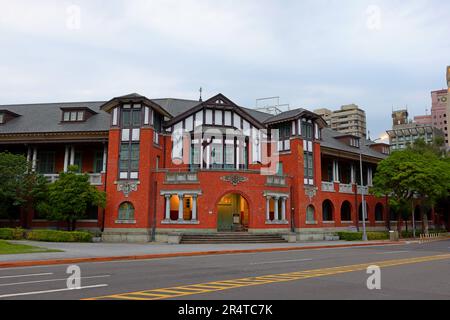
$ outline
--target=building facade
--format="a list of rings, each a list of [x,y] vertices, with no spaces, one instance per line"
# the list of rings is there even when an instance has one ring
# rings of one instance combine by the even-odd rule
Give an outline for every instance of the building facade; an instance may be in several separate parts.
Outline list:
[[[367,124],[366,115],[365,111],[361,109],[355,104],[341,106],[340,110],[334,111],[327,109],[320,109],[313,111],[322,117],[327,123],[330,128],[334,130],[344,134],[348,134],[363,138],[367,138]]]
[[[443,89],[445,90],[440,90],[431,92],[432,102],[432,123],[434,127],[439,129],[443,132],[445,139],[446,145],[450,148],[449,137],[449,132],[448,128],[449,126],[448,122],[450,118],[449,108],[449,104],[448,100],[449,96],[448,89]]]
[[[408,145],[413,144],[417,139],[422,139],[427,143],[431,143],[437,137],[444,137],[443,131],[435,127],[429,122],[430,118],[429,116],[417,117],[418,121],[409,121],[409,113],[407,109],[401,110],[393,111],[392,115],[393,123],[392,130],[386,131],[389,136],[391,149],[392,151],[405,149]]]
[[[149,99],[136,93],[102,102],[20,105],[0,106],[0,152],[5,151],[26,155],[33,168],[53,182],[71,165],[77,165],[81,173],[89,173],[91,183],[107,193],[106,209],[90,208],[88,219],[78,222],[78,229],[101,229],[105,241],[167,241],[171,234],[201,234],[223,232],[240,232],[296,235],[298,240],[320,240],[334,231],[360,228],[363,219],[361,193],[367,194],[368,229],[384,230],[394,218],[388,214],[386,198],[379,199],[368,194],[378,163],[389,154],[389,145],[377,144],[355,135],[343,134],[327,128],[325,121],[318,115],[303,109],[290,110],[276,116],[241,107],[221,94],[204,101],[172,99]],[[12,220],[2,220],[1,224],[14,224],[37,228],[64,227],[47,221],[37,211],[31,217],[19,211]],[[363,158],[363,173],[359,169],[360,150]]]

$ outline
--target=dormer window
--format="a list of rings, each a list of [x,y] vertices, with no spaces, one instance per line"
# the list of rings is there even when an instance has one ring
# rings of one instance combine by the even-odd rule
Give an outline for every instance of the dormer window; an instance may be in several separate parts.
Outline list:
[[[85,111],[80,111],[74,110],[72,111],[63,111],[63,122],[81,122],[85,121]]]
[[[357,148],[361,147],[360,146],[360,140],[356,138],[351,138],[350,141],[350,146]]]
[[[18,117],[20,117],[20,115],[8,110],[0,110],[0,125],[6,124],[8,122]]]

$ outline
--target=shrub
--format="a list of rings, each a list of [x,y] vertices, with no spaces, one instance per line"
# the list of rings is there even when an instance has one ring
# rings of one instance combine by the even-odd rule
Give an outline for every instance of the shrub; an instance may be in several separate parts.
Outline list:
[[[388,232],[368,232],[368,240],[372,241],[375,240],[388,240],[390,237]]]
[[[9,228],[3,228],[5,229],[0,229],[0,239],[5,240],[23,240],[25,236],[25,230],[19,228],[15,229]]]
[[[363,236],[362,232],[338,232],[338,237],[339,235],[340,240],[349,241],[361,241]]]
[[[348,241],[362,241],[363,236],[363,232],[338,232],[338,234],[341,240]],[[368,235],[368,239],[369,241],[380,240],[388,240],[389,238],[389,233],[387,232],[368,232],[367,235]]]
[[[28,232],[26,236],[27,240],[37,241],[54,242],[92,242],[92,235],[87,232],[68,232],[48,230],[34,230]]]

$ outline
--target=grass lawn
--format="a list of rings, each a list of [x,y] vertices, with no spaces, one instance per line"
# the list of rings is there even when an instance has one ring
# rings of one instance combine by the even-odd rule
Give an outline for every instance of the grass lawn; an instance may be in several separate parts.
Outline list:
[[[57,252],[63,252],[59,250],[52,250],[45,248],[37,247],[21,244],[14,244],[4,241],[0,241],[0,255],[17,254],[36,253]]]

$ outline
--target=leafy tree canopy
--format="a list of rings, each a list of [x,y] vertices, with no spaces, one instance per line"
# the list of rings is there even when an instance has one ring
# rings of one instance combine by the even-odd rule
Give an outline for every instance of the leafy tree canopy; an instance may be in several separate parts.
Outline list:
[[[68,222],[69,230],[74,230],[76,221],[85,218],[87,210],[89,205],[98,206],[104,208],[106,201],[106,196],[104,192],[99,191],[96,187],[91,185],[89,181],[89,175],[77,174],[78,168],[75,166],[70,166],[67,173],[61,173],[59,179],[54,183],[49,186],[48,203],[40,207],[40,210],[47,213],[47,217],[52,220],[64,221]]]
[[[32,171],[26,158],[21,155],[17,155],[6,152],[0,154],[0,215],[8,217],[14,208],[23,207],[25,208],[27,213],[30,214],[33,206],[42,201],[45,201],[47,192],[47,182],[45,178],[38,174]]]
[[[414,198],[418,198],[422,201],[423,205],[434,205],[439,199],[447,197],[450,189],[450,162],[445,151],[442,147],[442,143],[438,141],[430,145],[426,145],[424,141],[418,140],[415,144],[409,147],[405,150],[393,152],[391,156],[381,162],[377,168],[377,172],[374,178],[374,184],[373,193],[380,196],[386,194],[390,195],[391,199],[391,205],[396,206],[403,202]]]

